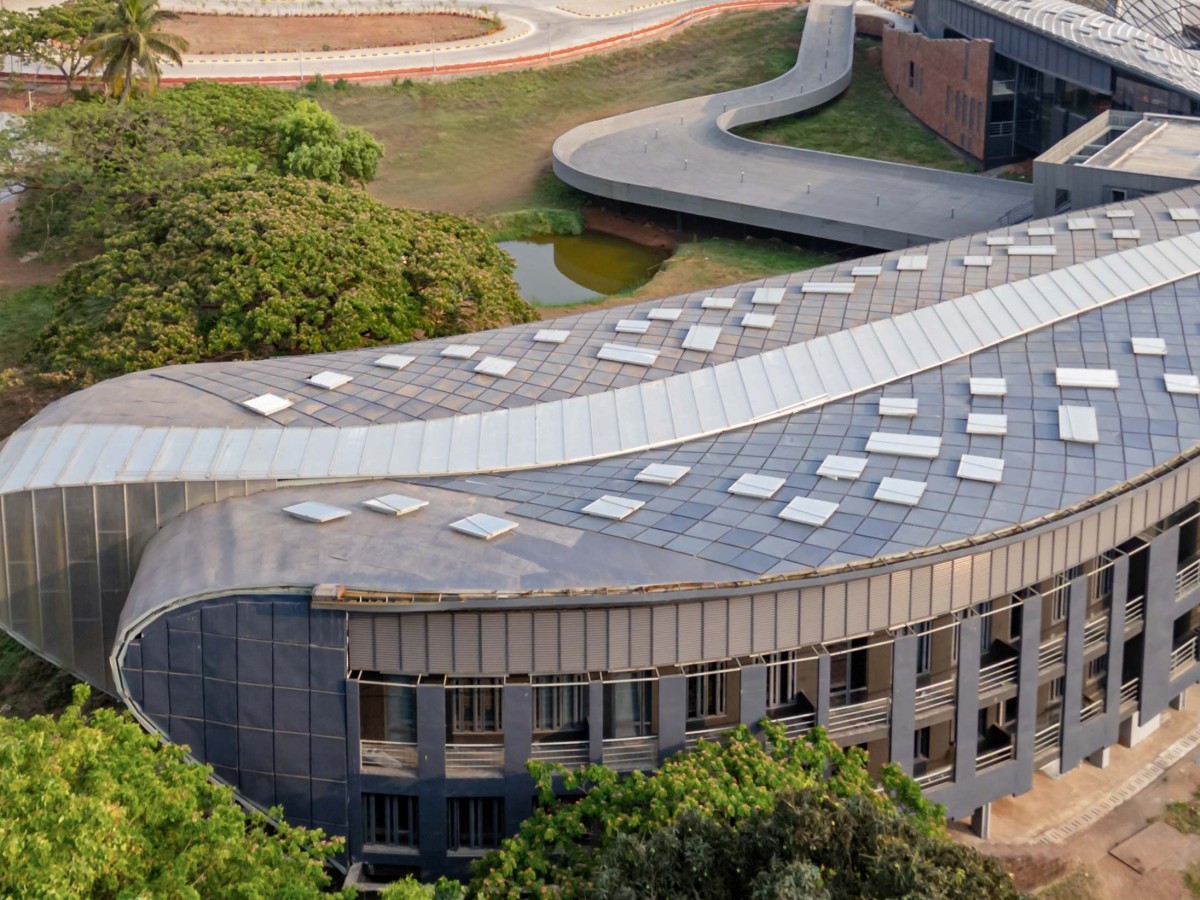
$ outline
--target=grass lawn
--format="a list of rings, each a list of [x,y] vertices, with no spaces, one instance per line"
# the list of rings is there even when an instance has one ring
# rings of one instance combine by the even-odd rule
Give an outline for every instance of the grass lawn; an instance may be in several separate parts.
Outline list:
[[[959,155],[917,120],[895,97],[882,74],[879,43],[861,39],[856,42],[853,83],[840,97],[812,112],[740,128],[737,133],[756,140],[823,151],[964,172],[978,171],[976,166]]]
[[[489,75],[446,82],[414,82],[378,87],[357,86],[321,94],[320,103],[345,122],[366,127],[387,148],[377,179],[367,188],[373,197],[391,205],[480,214],[529,207],[578,207],[579,196],[547,175],[553,141],[570,128],[594,119],[693,96],[754,84],[781,74],[794,64],[803,18],[792,9],[730,15],[695,26],[662,41],[538,70]]]
[[[53,288],[48,285],[37,285],[18,289],[0,289],[0,322],[4,323],[0,330],[0,370],[18,365],[37,335],[50,318],[53,301]]]

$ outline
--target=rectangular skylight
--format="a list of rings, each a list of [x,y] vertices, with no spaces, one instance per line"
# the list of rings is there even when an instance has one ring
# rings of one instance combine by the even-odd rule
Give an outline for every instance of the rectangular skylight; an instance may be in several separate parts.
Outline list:
[[[735,483],[728,488],[728,493],[762,499],[769,499],[786,483],[784,478],[747,473],[740,476]]]
[[[1001,377],[970,377],[969,382],[969,389],[971,394],[977,396],[1005,396],[1007,392],[1006,378]]]
[[[785,288],[770,288],[763,287],[755,289],[751,299],[751,303],[757,305],[781,305],[784,296]]]
[[[583,513],[598,517],[616,520],[622,520],[645,505],[644,501],[612,495],[605,495],[582,508]]]
[[[1075,406],[1061,405],[1058,409],[1060,440],[1066,441],[1088,443],[1097,443],[1099,439],[1097,421],[1095,411],[1091,406]]]
[[[1141,232],[1137,229],[1114,229],[1112,235],[1114,240],[1139,240],[1141,237]]]
[[[352,376],[342,373],[330,371],[323,371],[318,373],[311,375],[306,379],[307,383],[327,389],[335,389],[349,383],[353,380]]]
[[[516,361],[500,357],[492,356],[484,357],[472,370],[477,373],[500,377],[507,375],[516,365]]]
[[[1134,218],[1135,214],[1132,210],[1124,209],[1112,210],[1106,213],[1108,219],[1129,219]]]
[[[918,409],[918,400],[914,398],[880,397],[879,402],[879,415],[886,417],[892,416],[897,417],[916,417]]]
[[[897,267],[899,271],[922,271],[926,270],[928,263],[928,256],[922,255],[908,255],[899,257],[897,261]]]
[[[835,455],[828,455],[817,469],[817,475],[835,480],[855,480],[860,477],[868,462],[867,458],[854,457]]]
[[[534,342],[561,344],[566,341],[570,334],[570,330],[542,329],[537,332],[533,338]]]
[[[653,308],[646,313],[649,320],[657,320],[674,321],[678,320],[682,312],[682,309]]]
[[[645,334],[649,329],[651,322],[647,320],[621,319],[615,324],[615,331],[619,333]]]
[[[778,517],[785,520],[815,526],[823,526],[837,509],[839,504],[812,498],[796,497],[782,510],[778,513]]]
[[[963,259],[963,265],[966,267],[990,267],[993,263],[993,257],[990,255],[975,255],[973,256],[965,256]]]
[[[1161,338],[1141,337],[1131,337],[1132,350],[1135,355],[1162,356],[1166,355],[1167,349],[1165,340]]]
[[[1007,416],[1003,414],[970,413],[968,417],[966,430],[968,434],[976,435],[1003,436],[1007,434]]]
[[[1056,247],[1052,245],[1029,245],[1025,246],[1009,246],[1007,249],[1007,255],[1011,257],[1050,256],[1056,255],[1057,251]]]
[[[962,455],[957,473],[957,477],[964,479],[998,483],[1002,480],[1004,465],[1004,459],[969,455]]]
[[[991,236],[986,239],[986,245],[990,247],[999,246],[1009,246],[1015,244],[1015,239],[1011,236]]]
[[[1087,217],[1085,218],[1077,218],[1067,219],[1068,230],[1073,231],[1087,231],[1096,229],[1096,223],[1094,219]]]
[[[941,437],[880,432],[870,434],[866,448],[867,452],[872,452],[890,455],[931,459],[937,457],[940,452]]]
[[[396,370],[402,370],[416,359],[412,356],[396,354],[387,354],[374,361],[375,366]]]
[[[667,485],[673,485],[689,472],[691,467],[667,464],[655,463],[647,466],[635,476],[635,481]]]
[[[926,488],[926,482],[915,481],[890,477],[884,477],[879,485],[874,495],[874,500],[909,506],[917,506]]]
[[[363,501],[363,505],[369,509],[381,514],[398,517],[408,514],[428,506],[428,501],[400,494],[389,494]]]
[[[242,405],[265,416],[270,416],[293,406],[293,401],[273,394],[268,393],[243,401]]]
[[[851,272],[851,277],[876,277],[882,275],[882,266],[878,265],[864,265],[854,267]]]
[[[1107,369],[1073,368],[1056,368],[1056,384],[1060,387],[1077,387],[1107,389],[1116,389],[1120,386],[1118,374],[1115,370]]]
[[[714,350],[721,333],[721,328],[717,326],[701,325],[692,325],[681,345],[686,349],[707,352]]]
[[[740,325],[744,328],[767,329],[774,327],[776,318],[775,314],[757,313],[748,313],[743,316]]]
[[[1190,374],[1174,374],[1168,373],[1163,376],[1166,390],[1170,393],[1185,394],[1200,394],[1200,377]]]
[[[1171,208],[1168,213],[1173,221],[1200,221],[1200,213],[1194,208]]]
[[[658,351],[640,348],[636,346],[617,343],[605,343],[597,353],[599,359],[642,366],[652,366],[657,359]]]
[[[707,309],[718,309],[727,310],[732,308],[736,302],[736,298],[730,297],[710,297],[705,298],[702,302],[701,307]]]
[[[445,347],[440,351],[440,356],[450,358],[467,359],[473,356],[481,349],[479,346],[462,344],[454,344]]]
[[[306,501],[284,508],[283,512],[294,518],[308,522],[321,524],[337,520],[351,515],[351,511],[328,504],[314,501]]]
[[[1040,237],[1053,236],[1055,233],[1055,228],[1052,226],[1036,226],[1027,228],[1027,235],[1030,237]]]
[[[823,294],[849,294],[853,293],[855,286],[855,282],[808,282],[801,285],[800,290],[802,294],[816,293]]]
[[[450,528],[466,535],[484,540],[490,540],[518,528],[518,523],[496,516],[483,513],[478,513],[450,523]]]

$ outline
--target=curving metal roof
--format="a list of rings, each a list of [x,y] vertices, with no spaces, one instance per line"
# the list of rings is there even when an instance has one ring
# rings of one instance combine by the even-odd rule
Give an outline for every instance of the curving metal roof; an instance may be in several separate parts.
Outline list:
[[[1063,0],[961,0],[965,3],[1044,34],[1122,69],[1138,73],[1150,81],[1200,99],[1200,55],[1183,49],[1142,28],[1072,2]]]

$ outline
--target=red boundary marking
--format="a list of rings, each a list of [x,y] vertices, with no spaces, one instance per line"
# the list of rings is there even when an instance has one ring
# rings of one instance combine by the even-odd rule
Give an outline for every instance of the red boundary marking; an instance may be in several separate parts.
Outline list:
[[[398,77],[438,77],[448,75],[459,75],[526,68],[576,58],[624,44],[630,44],[674,30],[684,25],[728,11],[776,8],[796,5],[793,0],[730,0],[706,5],[644,28],[558,50],[490,61],[454,64],[435,67],[430,65],[346,73],[338,72],[328,73],[327,77],[334,80],[341,78],[350,81],[364,81]],[[162,78],[160,83],[165,85],[182,84],[194,81],[209,81],[271,85],[300,84],[307,80],[297,75],[246,76],[179,78]],[[31,76],[23,74],[30,83],[54,83],[63,81],[61,76],[46,74]],[[314,66],[313,75],[320,70]]]

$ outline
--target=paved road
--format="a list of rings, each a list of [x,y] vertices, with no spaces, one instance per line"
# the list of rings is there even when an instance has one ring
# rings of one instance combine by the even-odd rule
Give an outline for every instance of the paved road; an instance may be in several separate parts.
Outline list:
[[[776,0],[603,0],[502,0],[487,4],[488,11],[499,15],[505,27],[495,34],[463,41],[355,51],[313,52],[316,48],[284,53],[189,55],[182,66],[168,71],[167,80],[299,79],[320,72],[326,77],[405,74],[426,76],[465,68],[530,66],[644,39],[681,24],[736,6],[787,5]],[[332,12],[430,12],[429,4],[416,0],[359,0],[351,5],[344,0],[319,0]],[[250,8],[237,0],[174,0],[170,8],[245,12]],[[282,15],[311,13],[314,7],[285,0],[262,0],[252,6],[253,12]],[[462,9],[475,8],[483,4],[463,4]],[[331,31],[336,29],[336,19],[330,19]]]
[[[1001,216],[1032,199],[1031,185],[754,142],[731,135],[729,128],[810,109],[834,98],[850,84],[854,31],[853,0],[816,0],[810,7],[796,66],[782,77],[754,87],[664,105],[582,125],[559,138],[554,147],[554,169],[559,178],[580,189],[603,197],[775,229],[888,249],[946,239],[994,227]]]

